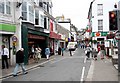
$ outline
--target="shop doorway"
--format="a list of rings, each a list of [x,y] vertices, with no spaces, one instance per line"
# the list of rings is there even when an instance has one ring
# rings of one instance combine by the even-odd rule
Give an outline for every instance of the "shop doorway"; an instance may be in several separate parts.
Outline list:
[[[32,46],[33,44],[35,48],[39,47],[43,50],[41,52],[42,58],[45,58],[45,53],[46,41],[45,40],[37,39],[30,39],[29,37],[28,42],[28,51],[30,55]]]

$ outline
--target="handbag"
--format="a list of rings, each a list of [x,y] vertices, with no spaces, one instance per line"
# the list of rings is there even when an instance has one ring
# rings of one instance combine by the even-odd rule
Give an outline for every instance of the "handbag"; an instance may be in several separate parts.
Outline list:
[[[87,50],[85,50],[85,54],[87,54]]]
[[[41,54],[39,54],[38,56],[39,60],[41,58]]]

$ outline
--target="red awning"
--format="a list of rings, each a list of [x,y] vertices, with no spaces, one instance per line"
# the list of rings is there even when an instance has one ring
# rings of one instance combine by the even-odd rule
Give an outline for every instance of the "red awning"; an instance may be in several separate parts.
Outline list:
[[[61,39],[61,35],[57,34],[56,33],[51,31],[50,34],[50,38],[59,39]]]

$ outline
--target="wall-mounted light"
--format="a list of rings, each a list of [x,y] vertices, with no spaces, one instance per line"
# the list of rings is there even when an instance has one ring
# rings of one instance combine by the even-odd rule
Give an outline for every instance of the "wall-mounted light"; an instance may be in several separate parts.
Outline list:
[[[22,4],[22,2],[17,2],[16,7],[19,8]]]

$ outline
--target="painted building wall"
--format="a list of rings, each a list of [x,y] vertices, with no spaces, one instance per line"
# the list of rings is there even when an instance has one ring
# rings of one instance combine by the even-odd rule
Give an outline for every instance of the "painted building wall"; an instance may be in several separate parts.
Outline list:
[[[93,2],[92,11],[92,16],[93,14],[92,23],[92,32],[97,32],[98,30],[98,19],[103,19],[103,31],[109,31],[109,11],[116,9],[114,7],[115,2],[116,3],[118,3],[118,0],[96,0]],[[97,4],[103,4],[103,15],[102,16],[98,16],[97,13]]]

